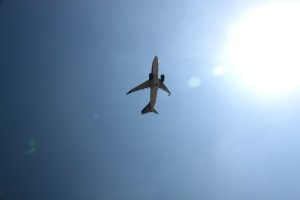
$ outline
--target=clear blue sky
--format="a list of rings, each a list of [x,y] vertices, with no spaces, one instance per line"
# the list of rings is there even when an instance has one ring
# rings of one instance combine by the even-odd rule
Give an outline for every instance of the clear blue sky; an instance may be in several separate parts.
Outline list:
[[[242,87],[229,72],[219,76],[213,75],[213,68],[223,64],[220,55],[224,49],[228,28],[243,11],[261,1],[222,1],[118,0],[105,1],[93,0],[1,0],[0,5],[0,73],[1,92],[0,129],[0,194],[7,200],[67,200],[100,200],[184,200],[264,200],[299,199],[300,171],[300,113],[299,94],[283,100],[260,100]],[[160,114],[140,115],[140,111],[149,101],[149,89],[125,96],[129,90],[147,79],[152,60],[156,54],[160,61],[159,72],[166,75],[165,83],[172,93],[171,97],[159,90],[156,107]],[[202,83],[197,87],[191,87],[188,82],[194,77]],[[36,152],[28,153],[28,148],[33,148],[31,141],[35,141]]]

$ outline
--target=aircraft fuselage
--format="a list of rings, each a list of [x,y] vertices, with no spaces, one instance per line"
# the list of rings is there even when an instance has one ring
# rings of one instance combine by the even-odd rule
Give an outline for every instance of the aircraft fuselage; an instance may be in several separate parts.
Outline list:
[[[158,58],[156,55],[154,59],[153,58],[152,68],[151,72],[153,77],[151,81],[150,79],[150,109],[152,113],[154,111],[154,107],[156,102],[157,94],[157,90],[158,92],[160,82],[158,76],[158,62],[159,64]]]

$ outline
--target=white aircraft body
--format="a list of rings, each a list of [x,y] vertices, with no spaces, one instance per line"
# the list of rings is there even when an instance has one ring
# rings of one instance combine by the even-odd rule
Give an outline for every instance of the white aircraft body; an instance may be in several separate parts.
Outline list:
[[[149,79],[143,83],[132,89],[126,94],[129,94],[135,92],[142,89],[149,88],[150,88],[150,101],[141,112],[141,114],[145,114],[149,112],[153,112],[157,114],[159,113],[154,108],[156,101],[158,88],[162,89],[163,90],[169,94],[170,97],[171,93],[168,88],[167,88],[163,82],[164,82],[165,76],[162,74],[160,78],[158,78],[158,62],[159,64],[158,58],[156,55],[153,60],[151,73],[149,73]]]

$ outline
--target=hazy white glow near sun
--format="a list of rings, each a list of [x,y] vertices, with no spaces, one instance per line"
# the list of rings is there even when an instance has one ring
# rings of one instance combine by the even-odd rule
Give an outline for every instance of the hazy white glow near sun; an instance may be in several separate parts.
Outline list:
[[[291,91],[296,89],[300,89],[300,16],[300,4],[287,5],[279,4],[274,5],[262,6],[249,12],[236,23],[230,33],[229,48],[229,61],[240,78],[243,81],[253,90],[257,93],[268,95],[276,95]]]
[[[219,76],[224,74],[225,72],[225,67],[223,65],[219,65],[221,66],[215,67],[213,71],[214,75]]]
[[[201,85],[201,79],[197,76],[193,76],[195,77],[190,78],[189,82],[189,86],[193,88],[197,87]]]

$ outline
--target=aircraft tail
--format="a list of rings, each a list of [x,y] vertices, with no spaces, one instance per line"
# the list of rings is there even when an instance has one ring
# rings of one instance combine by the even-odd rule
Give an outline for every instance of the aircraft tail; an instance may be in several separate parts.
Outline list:
[[[154,111],[151,111],[150,105],[150,101],[144,108],[141,112],[141,114],[145,114],[149,112],[154,112],[154,113],[159,114],[155,109],[154,107],[153,110]]]

